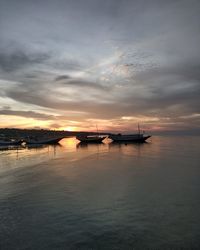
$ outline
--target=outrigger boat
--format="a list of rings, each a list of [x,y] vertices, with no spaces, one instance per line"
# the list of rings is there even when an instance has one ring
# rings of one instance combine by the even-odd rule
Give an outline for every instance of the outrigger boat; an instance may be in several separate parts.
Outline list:
[[[44,139],[45,138],[41,139],[43,138],[40,139],[36,137],[34,138],[29,138],[24,140],[27,145],[28,145],[32,144],[31,145],[35,144],[33,145],[48,144],[56,144],[65,137],[48,138]]]
[[[0,146],[14,146],[17,145],[15,146],[20,145],[22,144],[22,140],[16,140],[8,139],[4,140],[6,139],[2,140],[1,138],[0,142]]]
[[[84,135],[78,135],[80,136],[76,136],[76,140],[77,139],[82,142],[85,143],[101,143],[106,137],[107,136],[93,135],[88,135],[90,136]]]
[[[99,135],[98,127],[96,124],[97,133],[93,135],[77,135],[76,138],[78,140],[82,143],[100,143],[108,136]]]
[[[109,138],[113,140],[115,142],[133,142],[142,143],[146,141],[147,139],[151,137],[151,135],[145,135],[145,134],[140,132],[140,128],[138,123],[138,133],[136,134],[113,134],[109,135]]]
[[[125,135],[119,134],[111,134],[113,135],[109,135],[109,138],[113,140],[115,142],[145,142],[148,138],[152,137],[150,135],[146,136],[143,134],[129,134]]]

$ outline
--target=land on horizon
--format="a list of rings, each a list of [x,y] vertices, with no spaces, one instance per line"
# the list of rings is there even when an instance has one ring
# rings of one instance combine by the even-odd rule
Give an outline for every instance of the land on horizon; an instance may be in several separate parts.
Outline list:
[[[121,131],[115,132],[117,131],[73,131],[59,130],[39,129],[29,129],[9,128],[0,128],[0,138],[2,137],[15,138],[22,138],[30,136],[38,136],[36,137],[44,136],[42,137],[47,136],[47,137],[52,136],[60,136],[67,137],[81,135],[88,135],[99,134],[103,135],[116,134]],[[157,131],[146,131],[146,134],[149,134],[154,136],[159,135],[169,135],[180,136],[189,135],[200,136],[200,131],[198,130],[196,131],[162,131],[158,133]],[[123,133],[129,134],[133,133],[137,133],[136,129],[135,131],[130,132],[126,131],[123,131]]]

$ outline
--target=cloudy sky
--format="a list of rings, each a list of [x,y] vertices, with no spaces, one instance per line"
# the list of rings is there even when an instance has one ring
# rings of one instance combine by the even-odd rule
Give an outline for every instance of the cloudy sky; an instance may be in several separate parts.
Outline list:
[[[152,131],[181,130],[200,130],[200,0],[175,0],[171,1],[159,0],[60,0],[0,0],[0,127],[65,129],[70,130],[95,130],[97,123],[99,130],[112,131],[133,131],[139,122],[143,128]]]

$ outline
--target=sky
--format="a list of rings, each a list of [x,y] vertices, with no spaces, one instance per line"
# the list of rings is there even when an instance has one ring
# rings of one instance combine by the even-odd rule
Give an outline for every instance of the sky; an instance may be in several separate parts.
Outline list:
[[[194,0],[108,0],[104,1],[98,0],[0,0],[0,127],[19,128],[36,128],[61,129],[75,131],[94,131],[97,125],[100,131],[135,131],[139,122],[142,129],[150,131],[200,131],[200,0]]]

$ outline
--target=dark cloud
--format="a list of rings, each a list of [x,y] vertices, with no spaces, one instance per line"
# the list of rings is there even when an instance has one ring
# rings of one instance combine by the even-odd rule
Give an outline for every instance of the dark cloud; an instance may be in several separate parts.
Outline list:
[[[28,54],[25,52],[21,50],[15,51],[10,53],[4,52],[0,52],[0,69],[7,72],[10,72],[21,69],[21,68],[31,66],[31,65],[43,63],[45,61],[49,58],[49,55],[47,54],[40,53]]]
[[[66,80],[67,78],[67,80],[71,78],[69,75],[59,75],[61,76],[57,76],[55,79],[55,81],[57,81]]]
[[[68,75],[60,75],[55,78],[56,83],[58,80],[62,85],[76,87],[86,88],[90,89],[90,88],[99,90],[103,90],[107,91],[111,89],[111,86],[99,83],[100,82],[96,82],[88,81],[83,79],[73,78]]]
[[[94,89],[108,91],[111,89],[111,86],[107,85],[104,85],[100,83],[88,81],[80,79],[70,79],[72,80],[64,81],[61,83],[66,86],[79,87],[84,88],[88,88],[88,91],[90,88]]]
[[[3,109],[1,110],[0,111],[0,115],[1,115],[18,116],[28,118],[32,118],[40,120],[53,120],[57,118],[57,117],[53,115],[49,115],[45,114],[32,111],[22,111],[7,109]]]

